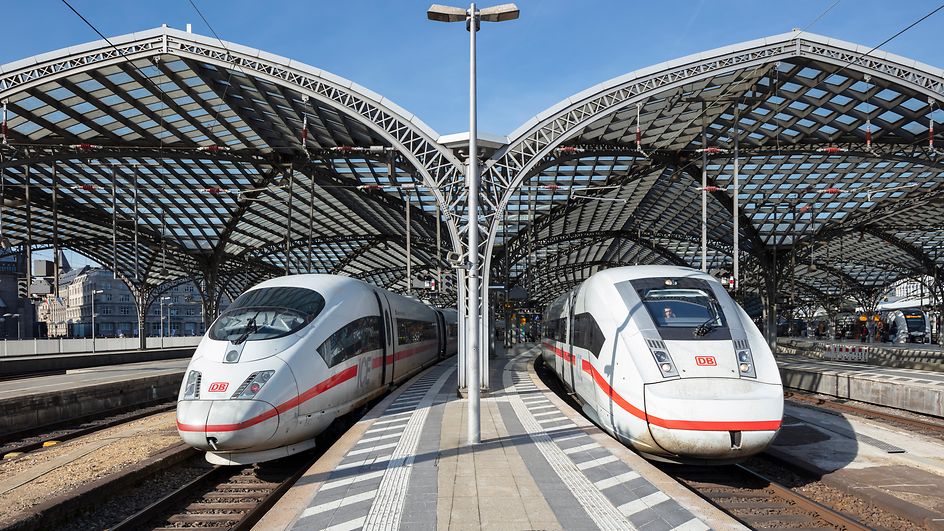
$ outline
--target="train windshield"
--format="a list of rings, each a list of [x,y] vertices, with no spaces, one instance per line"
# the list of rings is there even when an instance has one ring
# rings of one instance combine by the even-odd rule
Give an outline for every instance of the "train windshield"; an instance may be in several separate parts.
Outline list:
[[[645,290],[641,293],[641,298],[657,327],[678,328],[708,327],[715,328],[724,326],[724,321],[722,313],[713,295],[700,289],[656,288]]]
[[[926,330],[926,325],[923,312],[912,310],[904,310],[903,312],[906,324],[909,332],[919,332],[924,333]]]
[[[309,289],[293,287],[275,287],[252,290],[238,297],[213,324],[208,333],[210,339],[228,341],[239,344],[245,341],[273,339],[296,332],[312,321],[324,309],[325,301],[321,294]]]

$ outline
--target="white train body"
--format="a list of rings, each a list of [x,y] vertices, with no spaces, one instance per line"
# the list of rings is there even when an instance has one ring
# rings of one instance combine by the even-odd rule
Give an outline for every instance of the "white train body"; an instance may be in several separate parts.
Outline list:
[[[198,346],[186,372],[178,398],[177,427],[184,442],[207,452],[207,461],[218,464],[245,464],[280,458],[315,446],[314,437],[326,429],[335,418],[358,408],[429,365],[456,352],[456,312],[442,311],[350,278],[327,275],[295,275],[263,282],[244,293],[214,322]]]
[[[621,442],[656,460],[693,463],[737,461],[762,451],[772,443],[782,423],[783,393],[778,368],[766,341],[749,317],[712,276],[692,269],[669,266],[636,266],[602,270],[550,304],[545,314],[544,360],[582,403],[586,414]]]

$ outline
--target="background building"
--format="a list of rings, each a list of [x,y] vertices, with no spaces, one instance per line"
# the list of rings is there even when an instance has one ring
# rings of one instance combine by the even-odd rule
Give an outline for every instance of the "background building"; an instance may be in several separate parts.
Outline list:
[[[32,304],[29,300],[19,298],[17,280],[25,275],[24,261],[22,255],[15,254],[0,255],[0,338],[11,339],[35,337],[34,333],[35,313]],[[11,317],[3,317],[6,314],[11,314]],[[12,317],[16,314],[20,317]]]
[[[92,336],[92,291],[103,291],[95,296],[95,321],[96,337],[132,337],[138,335],[138,312],[132,293],[124,282],[114,278],[111,271],[101,268],[85,267],[73,270],[63,263],[64,272],[60,274],[60,298],[50,296],[37,305],[38,319],[46,323],[48,337],[70,337],[75,338]],[[146,314],[146,336],[160,336],[163,328],[163,336],[185,336],[202,335],[205,330],[202,312],[201,297],[193,282],[171,288],[160,295],[151,305]]]

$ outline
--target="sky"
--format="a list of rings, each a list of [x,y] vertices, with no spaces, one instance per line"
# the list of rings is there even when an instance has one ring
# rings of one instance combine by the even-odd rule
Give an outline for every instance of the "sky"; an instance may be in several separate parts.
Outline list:
[[[656,2],[621,0],[517,0],[522,16],[513,22],[484,23],[478,35],[478,130],[505,136],[533,116],[560,101],[595,84],[638,69],[691,54],[798,29],[873,47],[939,6],[941,1],[831,0],[752,1],[748,0],[664,0]],[[431,2],[414,0],[193,0],[219,38],[280,55],[340,75],[385,96],[423,120],[441,135],[468,130],[468,34],[462,25],[427,21],[425,13]],[[0,64],[99,39],[95,33],[60,0],[4,1],[4,37],[0,52]],[[181,29],[191,22],[195,33],[214,35],[188,0],[68,0],[105,36],[121,35],[166,24]],[[939,45],[944,23],[944,9],[881,48],[938,67],[944,67]]]

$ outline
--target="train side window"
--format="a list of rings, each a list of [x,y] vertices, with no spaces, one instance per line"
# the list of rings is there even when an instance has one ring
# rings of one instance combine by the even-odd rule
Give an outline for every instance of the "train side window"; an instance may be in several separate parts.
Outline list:
[[[559,318],[557,319],[547,319],[545,322],[545,337],[560,342],[565,342],[565,331],[566,321],[563,319]]]
[[[374,350],[382,349],[381,338],[381,328],[382,324],[380,316],[369,316],[352,321],[334,333],[319,346],[317,350],[328,366],[332,367],[356,356]]]
[[[588,350],[596,357],[598,357],[602,348],[604,341],[604,336],[593,316],[589,313],[583,313],[575,316],[574,319],[573,340],[572,342],[574,346]]]
[[[438,338],[437,326],[434,321],[424,321],[405,319],[398,319],[397,326],[398,344],[402,345],[410,343],[415,343],[428,340],[434,340]]]

